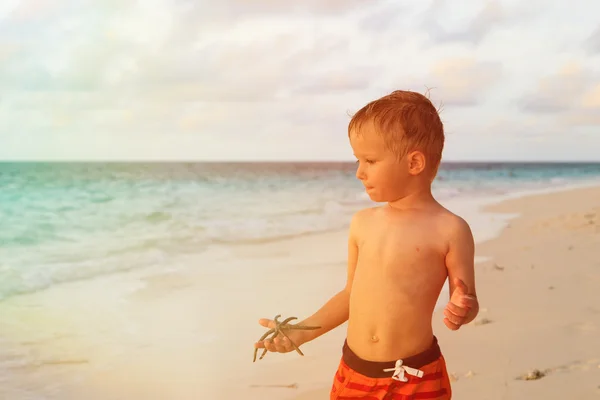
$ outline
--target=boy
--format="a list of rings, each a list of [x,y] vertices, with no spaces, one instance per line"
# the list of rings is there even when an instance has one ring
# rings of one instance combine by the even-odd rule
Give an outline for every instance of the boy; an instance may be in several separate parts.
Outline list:
[[[348,127],[349,140],[358,164],[356,175],[373,201],[388,204],[359,211],[352,218],[349,230],[347,280],[345,287],[316,312],[300,324],[322,327],[314,331],[290,330],[287,336],[299,346],[322,335],[348,320],[347,335],[342,351],[342,357],[331,388],[330,399],[451,399],[451,389],[445,361],[433,332],[431,321],[435,305],[446,278],[450,284],[450,300],[444,311],[444,322],[449,329],[456,330],[475,319],[479,309],[474,283],[474,241],[469,225],[462,219],[441,206],[432,196],[431,185],[437,173],[444,144],[443,125],[433,104],[423,95],[407,91],[396,91],[366,105],[353,116]],[[294,350],[287,338],[255,343],[255,347],[283,353]],[[275,327],[272,320],[262,319],[258,322],[265,327]]]

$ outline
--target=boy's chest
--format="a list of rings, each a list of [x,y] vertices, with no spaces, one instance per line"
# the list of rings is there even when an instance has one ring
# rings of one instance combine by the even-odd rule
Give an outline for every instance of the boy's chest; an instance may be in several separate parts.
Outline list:
[[[371,235],[362,235],[358,242],[358,262],[355,274],[357,279],[402,281],[413,284],[420,284],[437,277],[445,274],[445,260],[444,241],[442,237],[434,232],[414,228],[412,229],[398,229],[383,231],[371,231]]]
[[[357,241],[359,256],[363,255],[370,258],[397,259],[416,260],[429,257],[442,255],[445,251],[446,244],[443,235],[434,228],[436,227],[418,224],[410,224],[409,223],[392,225],[386,224],[374,224],[360,234]]]

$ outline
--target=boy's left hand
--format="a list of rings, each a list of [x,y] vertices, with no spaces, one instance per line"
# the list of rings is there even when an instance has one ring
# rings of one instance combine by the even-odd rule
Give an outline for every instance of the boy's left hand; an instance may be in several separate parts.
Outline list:
[[[447,327],[452,330],[457,330],[464,324],[470,321],[469,314],[472,310],[476,310],[478,305],[477,299],[474,295],[469,295],[468,288],[462,280],[454,278],[455,289],[444,311],[445,319],[444,317],[444,322]]]

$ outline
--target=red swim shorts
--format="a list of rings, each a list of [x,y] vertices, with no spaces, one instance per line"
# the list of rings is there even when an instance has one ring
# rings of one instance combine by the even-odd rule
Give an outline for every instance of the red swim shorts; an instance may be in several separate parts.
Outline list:
[[[423,399],[450,400],[452,395],[449,377],[444,358],[441,353],[437,338],[434,337],[431,347],[419,354],[400,360],[385,362],[374,362],[361,359],[350,349],[345,340],[342,355],[338,369],[335,375],[333,384],[330,394],[330,400],[362,399],[367,400],[410,400]]]

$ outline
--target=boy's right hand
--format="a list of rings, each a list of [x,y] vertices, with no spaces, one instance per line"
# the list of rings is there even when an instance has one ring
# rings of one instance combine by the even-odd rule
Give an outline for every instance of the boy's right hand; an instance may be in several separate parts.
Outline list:
[[[268,351],[273,352],[286,353],[295,350],[289,339],[294,342],[299,348],[306,340],[304,331],[300,330],[290,330],[284,331],[289,338],[287,338],[280,334],[274,339],[270,341],[271,333],[265,340],[254,343],[254,348],[266,348]],[[274,321],[270,319],[263,319],[265,318],[259,320],[259,324],[268,329],[273,329],[277,326]]]

